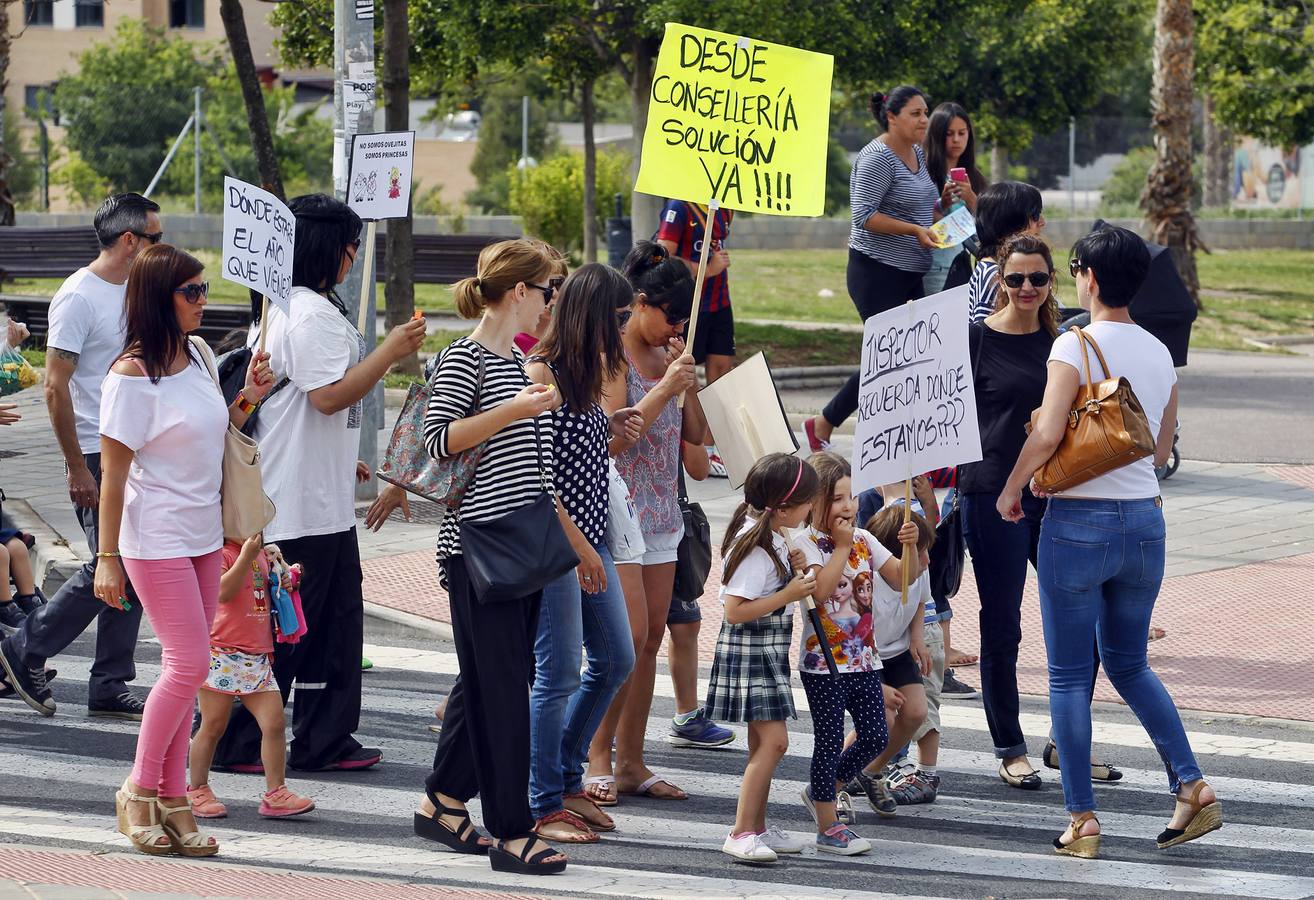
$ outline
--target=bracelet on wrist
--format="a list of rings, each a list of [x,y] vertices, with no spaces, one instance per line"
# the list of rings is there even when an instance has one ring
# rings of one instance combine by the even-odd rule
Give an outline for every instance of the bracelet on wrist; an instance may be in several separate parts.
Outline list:
[[[99,551],[95,554],[97,558],[120,558],[121,556],[120,551]]]
[[[244,391],[239,391],[236,397],[236,403],[240,412],[249,415],[257,409],[257,404],[251,402],[245,396]]]

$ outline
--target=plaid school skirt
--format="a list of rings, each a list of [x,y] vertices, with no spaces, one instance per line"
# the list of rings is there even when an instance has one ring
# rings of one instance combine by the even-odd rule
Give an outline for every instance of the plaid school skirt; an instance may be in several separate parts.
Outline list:
[[[782,612],[744,624],[723,623],[717,640],[706,704],[707,715],[712,719],[731,722],[780,721],[796,717],[790,678],[791,669],[792,617]]]

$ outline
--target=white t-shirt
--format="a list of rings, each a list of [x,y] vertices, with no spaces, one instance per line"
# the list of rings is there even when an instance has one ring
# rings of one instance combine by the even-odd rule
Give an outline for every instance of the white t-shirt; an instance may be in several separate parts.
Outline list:
[[[354,526],[355,463],[358,458],[361,421],[361,403],[327,416],[316,410],[307,393],[340,380],[361,358],[363,342],[354,326],[328,299],[304,287],[294,287],[290,295],[291,317],[271,304],[268,312],[266,349],[277,384],[285,376],[292,382],[267,399],[260,409],[254,436],[261,446],[261,468],[265,490],[278,511],[264,533],[267,541],[344,532]],[[259,329],[252,328],[249,343],[258,346]]]
[[[909,586],[906,604],[901,601],[901,591],[890,587],[882,578],[875,578],[873,588],[873,627],[879,654],[882,659],[889,659],[902,653],[910,648],[909,627],[917,617],[923,603],[934,604],[934,599],[929,588],[929,573],[925,571]]]
[[[103,280],[84,267],[67,278],[53,298],[49,310],[48,348],[80,354],[69,384],[79,446],[83,454],[99,454],[100,420],[102,383],[114,362],[123,351],[125,330],[124,311],[126,284],[113,284]]]
[[[1158,339],[1136,324],[1102,321],[1093,323],[1085,329],[1097,343],[1114,376],[1126,377],[1146,414],[1152,436],[1157,439],[1164,412],[1177,378],[1170,352]],[[1160,492],[1152,457],[1146,457],[1064,491],[1060,496],[1069,498],[1129,500],[1155,498]],[[1085,382],[1080,346],[1074,333],[1068,331],[1056,338],[1048,360],[1062,362],[1076,369],[1081,383]],[[1088,347],[1092,376],[1097,382],[1105,377],[1096,354]]]
[[[876,581],[883,581],[878,571],[891,557],[890,552],[866,530],[854,529],[853,544],[839,581],[830,598],[817,606],[836,667],[840,673],[878,671],[881,667],[873,630],[872,601]],[[809,617],[804,617],[798,656],[799,671],[819,674],[829,674],[818,638]],[[810,527],[795,542],[804,555],[808,568],[825,566],[833,555],[834,545],[829,537]]]
[[[780,576],[769,554],[760,547],[755,547],[740,563],[730,578],[725,580],[720,591],[720,598],[723,606],[727,595],[753,600],[772,595],[782,589],[789,580]],[[789,570],[789,547],[785,539],[778,534],[772,533],[773,553]],[[792,622],[793,603],[786,605],[783,610],[784,617]],[[740,533],[752,526],[753,522],[749,519]]]
[[[229,417],[221,393],[200,360],[174,375],[162,377],[157,385],[145,376],[108,373],[104,378],[99,417],[101,433],[135,451],[125,487],[123,514],[118,546],[123,556],[134,559],[165,559],[200,556],[217,550],[224,544],[220,500],[224,446]]]

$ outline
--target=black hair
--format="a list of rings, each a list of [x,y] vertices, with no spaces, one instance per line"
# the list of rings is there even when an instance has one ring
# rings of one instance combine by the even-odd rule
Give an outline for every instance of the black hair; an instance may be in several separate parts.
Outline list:
[[[939,188],[943,189],[948,177],[948,169],[945,146],[947,132],[954,118],[962,119],[968,129],[968,141],[956,164],[967,171],[969,182],[974,192],[980,193],[988,184],[984,176],[978,169],[975,162],[975,129],[966,111],[959,103],[946,102],[938,105],[931,114],[923,147],[928,173]]]
[[[159,204],[137,193],[128,192],[113,195],[106,199],[99,207],[94,215],[93,224],[100,248],[105,249],[112,247],[124,233],[144,233],[147,226],[147,213],[160,211]]]
[[[909,101],[915,97],[920,97],[926,102],[926,95],[919,88],[904,84],[891,89],[888,94],[879,92],[873,93],[869,99],[869,110],[873,116],[883,129],[888,129],[888,115],[898,115]]]
[[[1145,281],[1151,260],[1148,248],[1141,237],[1128,229],[1116,226],[1107,225],[1102,229],[1094,231],[1079,239],[1071,248],[1070,257],[1079,270],[1093,270],[1099,289],[1098,302],[1109,308],[1124,308],[1128,306]]]
[[[292,279],[293,286],[301,286],[326,295],[343,314],[347,315],[345,307],[334,291],[343,255],[349,246],[359,241],[363,220],[346,204],[323,193],[300,196],[292,199],[287,205],[296,218]]]
[[[600,400],[604,380],[617,376],[625,368],[625,358],[616,310],[628,308],[634,300],[631,285],[620,272],[600,263],[590,263],[576,270],[562,284],[548,330],[534,354],[551,365],[564,404],[572,413],[581,414]]]
[[[690,317],[693,303],[694,280],[687,266],[678,259],[671,257],[666,249],[654,241],[638,241],[627,256],[624,265],[624,273],[635,291],[645,295],[647,305],[660,308],[670,317],[677,319]]]
[[[990,185],[978,195],[975,219],[977,238],[980,245],[982,257],[997,259],[998,246],[1011,235],[1028,229],[1032,221],[1040,219],[1043,213],[1043,202],[1040,190],[1025,182],[1003,181]]]

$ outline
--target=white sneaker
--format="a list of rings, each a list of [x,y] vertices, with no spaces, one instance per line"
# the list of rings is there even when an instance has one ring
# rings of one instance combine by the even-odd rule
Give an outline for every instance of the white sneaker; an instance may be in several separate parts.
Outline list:
[[[728,835],[722,847],[722,852],[743,863],[760,865],[773,863],[777,861],[777,853],[764,843],[760,835],[750,832],[737,838],[732,835]]]
[[[804,847],[804,842],[776,826],[768,826],[766,831],[758,835],[761,842],[778,854],[794,854],[801,853]]]

